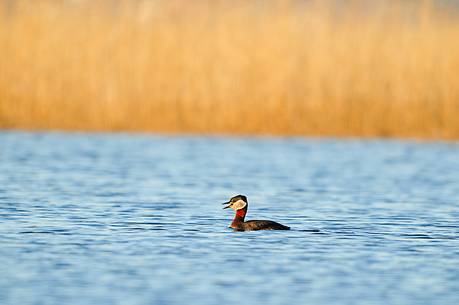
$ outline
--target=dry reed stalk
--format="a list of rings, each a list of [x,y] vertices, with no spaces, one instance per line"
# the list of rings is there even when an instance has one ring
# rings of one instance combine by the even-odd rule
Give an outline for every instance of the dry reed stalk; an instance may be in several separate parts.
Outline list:
[[[117,1],[68,2],[44,0],[40,1],[16,1],[11,9],[0,3],[0,127],[7,128],[128,131],[343,136],[384,137],[403,137],[459,139],[459,19],[433,7],[430,1],[415,2],[411,7],[398,1],[387,1],[385,7],[365,8],[362,1],[346,1],[338,7],[329,1],[192,1]]]

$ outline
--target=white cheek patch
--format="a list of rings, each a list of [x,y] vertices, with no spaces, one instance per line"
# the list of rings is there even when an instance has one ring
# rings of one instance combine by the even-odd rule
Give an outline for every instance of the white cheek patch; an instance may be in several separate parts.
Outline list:
[[[242,200],[239,200],[234,203],[233,202],[232,208],[235,210],[239,210],[244,208],[247,204],[247,203]]]

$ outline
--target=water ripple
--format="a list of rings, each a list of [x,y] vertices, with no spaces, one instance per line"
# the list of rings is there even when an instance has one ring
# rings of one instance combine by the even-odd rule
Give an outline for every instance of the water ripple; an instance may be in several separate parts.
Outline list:
[[[194,301],[204,305],[220,303],[291,304],[423,304],[454,305],[459,303],[459,224],[459,145],[440,143],[425,144],[395,141],[354,141],[258,138],[176,137],[130,135],[0,132],[0,275],[0,303],[4,305],[23,304],[181,304]],[[249,196],[249,219],[272,219],[293,227],[291,231],[235,232],[228,228],[232,217],[231,211],[221,209],[220,203],[238,192]]]

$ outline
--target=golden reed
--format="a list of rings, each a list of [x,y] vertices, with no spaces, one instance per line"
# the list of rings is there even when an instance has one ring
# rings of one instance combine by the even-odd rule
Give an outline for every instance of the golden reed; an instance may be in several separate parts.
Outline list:
[[[211,133],[430,138],[459,140],[459,17],[449,10],[437,8],[433,1],[372,1],[324,1],[219,1],[215,0],[177,1],[70,1],[0,1],[0,127],[4,128]]]

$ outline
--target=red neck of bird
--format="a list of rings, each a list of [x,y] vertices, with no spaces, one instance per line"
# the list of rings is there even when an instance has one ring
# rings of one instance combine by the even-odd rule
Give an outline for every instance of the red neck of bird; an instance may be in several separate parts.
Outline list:
[[[245,217],[247,213],[247,206],[242,209],[238,210],[237,209],[233,222],[244,222]]]

